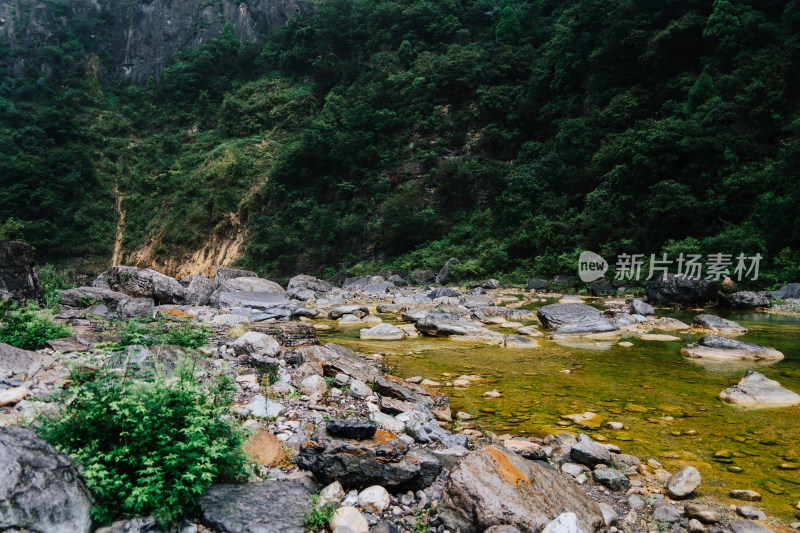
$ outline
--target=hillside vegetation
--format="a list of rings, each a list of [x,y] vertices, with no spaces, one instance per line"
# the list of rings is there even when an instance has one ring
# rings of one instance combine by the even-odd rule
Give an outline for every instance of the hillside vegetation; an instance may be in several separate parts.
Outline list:
[[[511,278],[573,271],[579,251],[589,248],[610,259],[618,253],[762,253],[761,285],[797,280],[800,269],[800,100],[800,1],[640,1],[596,0],[509,2],[486,0],[322,0],[313,14],[296,17],[258,43],[240,43],[229,26],[214,41],[186,53],[159,79],[140,87],[99,80],[90,65],[105,60],[86,39],[85,32],[102,32],[107,19],[80,20],[57,36],[58,45],[26,49],[0,44],[0,58],[29,54],[28,71],[21,78],[0,67],[0,223],[7,233],[20,233],[48,260],[111,256],[117,238],[125,258],[146,247],[150,257],[166,259],[190,253],[211,239],[245,231],[243,265],[275,277],[302,271],[330,276],[344,269],[356,272],[386,267],[439,267],[451,255],[463,260],[457,274],[466,277],[506,274]],[[120,211],[126,216],[117,233]]]

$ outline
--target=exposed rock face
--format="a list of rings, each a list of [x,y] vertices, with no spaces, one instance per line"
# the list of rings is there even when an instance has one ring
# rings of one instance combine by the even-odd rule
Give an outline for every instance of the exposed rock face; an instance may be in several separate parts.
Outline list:
[[[40,288],[35,266],[35,260],[32,248],[27,244],[16,241],[0,241],[0,300],[7,299],[13,299],[22,302],[29,300],[39,301],[41,295]]]
[[[761,373],[749,370],[738,384],[722,391],[718,397],[729,404],[752,407],[784,407],[796,405],[800,405],[800,395],[780,386],[779,382],[769,379]]]
[[[681,353],[688,357],[704,358],[722,360],[732,360],[775,361],[783,359],[783,354],[772,348],[744,342],[714,335],[705,335],[696,342],[685,346],[681,349]]]
[[[604,316],[602,312],[595,308],[581,303],[558,303],[544,306],[538,310],[537,315],[544,326],[553,330],[553,338],[573,336],[598,336],[615,335],[619,333],[619,328]]]
[[[232,533],[304,533],[303,516],[308,506],[311,490],[302,484],[290,481],[262,481],[264,482],[220,485],[212,485],[199,500],[198,505],[203,523],[214,530]]]
[[[702,307],[717,301],[719,289],[719,284],[712,280],[697,279],[671,274],[665,274],[650,282],[646,289],[648,300],[651,304],[661,305]]]
[[[442,465],[435,455],[421,449],[409,449],[408,445],[392,433],[378,430],[372,440],[356,440],[332,437],[324,431],[314,433],[310,439],[301,445],[298,463],[302,468],[312,471],[324,484],[337,480],[346,488],[353,487],[357,488],[378,484],[391,489],[406,488],[419,489],[430,485],[442,469]]]
[[[68,458],[27,429],[14,426],[6,428],[0,427],[0,485],[0,523],[3,529],[35,531],[50,533],[88,533],[91,529],[90,507],[92,500],[80,474]]]
[[[481,533],[495,525],[508,525],[516,527],[521,531],[540,531],[550,522],[564,512],[572,512],[577,516],[580,527],[587,532],[599,531],[604,525],[604,520],[598,505],[582,493],[576,485],[571,483],[557,472],[542,464],[525,460],[497,446],[486,446],[463,459],[451,473],[445,486],[437,511],[438,515],[448,529],[465,533]]]
[[[692,328],[701,330],[728,333],[746,333],[747,329],[735,322],[710,314],[702,314],[695,317],[692,322]]]
[[[225,267],[221,267],[216,270],[214,278],[214,282],[218,285],[225,281],[240,278],[250,277],[257,278],[258,276],[255,272]]]
[[[150,269],[125,266],[114,266],[108,272],[107,281],[111,290],[121,292],[135,298],[151,298],[158,304],[175,304],[182,303],[185,296],[186,289],[175,279]]]
[[[331,419],[326,425],[326,429],[329,435],[350,439],[363,440],[372,438],[376,434],[377,426],[369,422],[356,419]]]

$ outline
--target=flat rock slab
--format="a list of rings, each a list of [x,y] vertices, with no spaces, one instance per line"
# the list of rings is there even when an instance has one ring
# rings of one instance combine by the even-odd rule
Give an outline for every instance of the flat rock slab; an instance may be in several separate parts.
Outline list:
[[[68,377],[68,370],[55,359],[46,355],[14,347],[4,343],[0,343],[0,373],[4,372],[21,381],[27,381],[35,378],[47,382],[51,382]]]
[[[401,329],[393,325],[385,323],[381,323],[371,328],[360,329],[360,338],[363,340],[404,340],[408,335]]]
[[[198,505],[203,523],[213,529],[230,533],[304,533],[303,516],[307,509],[312,491],[304,485],[293,481],[264,481],[263,482],[236,484],[223,484],[211,486],[199,500]]]
[[[680,350],[682,354],[689,357],[723,360],[778,361],[784,358],[783,354],[773,348],[754,344],[709,334],[702,337],[696,342],[685,346]]]
[[[537,315],[544,327],[552,329],[554,338],[573,336],[604,336],[621,334],[619,328],[605,316],[600,310],[582,303],[558,303],[544,306],[538,310]]]
[[[654,341],[678,341],[683,340],[679,337],[676,337],[671,335],[661,334],[642,334],[639,338],[643,340]]]
[[[738,384],[722,391],[718,397],[727,403],[749,407],[783,407],[800,405],[800,396],[794,392],[780,386],[779,382],[770,379],[758,372],[750,370]]]

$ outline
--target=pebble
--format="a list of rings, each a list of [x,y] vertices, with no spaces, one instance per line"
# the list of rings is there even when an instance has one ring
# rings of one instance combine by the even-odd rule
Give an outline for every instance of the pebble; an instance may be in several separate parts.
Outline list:
[[[488,398],[499,398],[503,395],[498,391],[494,390],[490,391],[488,391],[483,394],[483,397]]]
[[[762,499],[762,497],[760,493],[750,490],[730,490],[729,496],[733,498],[748,501],[758,501]],[[798,502],[798,509],[800,509],[800,502]]]
[[[673,523],[681,521],[681,516],[680,512],[669,504],[665,504],[658,507],[654,511],[653,515],[658,521],[663,522]]]
[[[752,506],[747,505],[743,506],[737,506],[736,510],[737,514],[745,518],[753,520],[762,520],[766,518],[766,514]]]
[[[705,527],[699,520],[695,519],[691,519],[688,524],[687,528],[690,533],[700,533],[705,531]]]

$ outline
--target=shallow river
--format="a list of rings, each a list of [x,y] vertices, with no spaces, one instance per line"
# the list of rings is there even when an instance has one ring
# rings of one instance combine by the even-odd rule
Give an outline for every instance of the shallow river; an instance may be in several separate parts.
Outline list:
[[[644,341],[632,334],[628,339],[634,347],[620,347],[615,340],[562,342],[539,339],[540,349],[514,349],[425,337],[396,341],[360,341],[357,328],[336,328],[318,333],[323,342],[337,342],[363,353],[383,352],[385,365],[398,377],[422,376],[442,383],[441,391],[449,395],[453,412],[464,411],[477,416],[475,427],[501,434],[540,436],[565,431],[585,431],[597,439],[617,444],[627,453],[660,461],[670,471],[688,463],[697,466],[704,479],[701,492],[730,503],[727,494],[732,489],[753,489],[763,494],[764,500],[757,504],[773,515],[790,520],[800,497],[800,407],[756,410],[731,407],[718,399],[719,392],[742,379],[745,369],[756,369],[793,391],[800,392],[800,317],[714,310],[718,314],[742,324],[750,331],[737,339],[773,347],[785,353],[785,360],[769,365],[701,362],[681,356],[680,347],[699,338],[699,333],[670,332],[682,341]],[[604,425],[596,430],[582,430],[561,416],[589,411],[600,414]],[[465,390],[447,387],[445,383],[464,374],[478,375],[483,378]],[[697,313],[657,310],[658,316],[672,316],[689,324]],[[604,428],[606,421],[623,422],[625,430],[615,431]],[[497,389],[503,397],[485,400],[483,392]],[[400,317],[378,315],[391,324]]]

